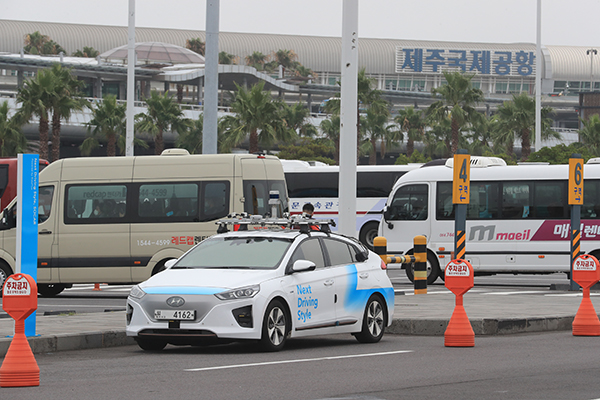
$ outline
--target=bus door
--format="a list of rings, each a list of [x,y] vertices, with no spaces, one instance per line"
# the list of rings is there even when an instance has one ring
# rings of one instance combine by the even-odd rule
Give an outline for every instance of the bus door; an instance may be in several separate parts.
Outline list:
[[[37,274],[39,283],[50,282],[53,278],[58,279],[58,273],[56,269],[56,259],[58,255],[58,243],[57,236],[60,211],[58,205],[59,201],[56,189],[59,183],[55,182],[50,184],[39,187],[38,210],[38,269]]]
[[[127,196],[128,188],[126,184],[112,183],[105,184],[88,184],[66,185],[63,190],[65,194],[64,205],[64,224],[60,224],[58,239],[60,246],[58,263],[59,267],[60,283],[87,283],[91,282],[106,283],[130,282],[131,276],[131,260],[129,240],[130,232],[130,226],[122,210],[127,207]]]
[[[399,187],[395,193],[386,213],[386,223],[390,224],[383,230],[389,235],[386,236],[388,252],[390,254],[405,254],[407,250],[412,249],[414,237],[418,235],[424,235],[430,239],[431,225],[431,220],[434,216],[430,209],[430,196],[428,184],[409,184],[404,186]]]

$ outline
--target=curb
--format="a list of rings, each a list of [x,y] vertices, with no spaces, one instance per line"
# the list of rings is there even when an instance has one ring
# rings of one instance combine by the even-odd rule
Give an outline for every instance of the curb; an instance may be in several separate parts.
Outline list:
[[[470,319],[471,325],[476,336],[487,336],[526,333],[572,330],[573,315],[568,317],[541,317],[506,319]],[[390,334],[420,336],[444,336],[448,323],[449,319],[434,319],[430,320],[418,319],[397,319],[392,322],[392,325],[386,328],[386,333]]]
[[[136,344],[132,337],[127,337],[125,331],[115,330],[111,331],[93,332],[71,334],[47,335],[27,338],[32,351],[34,354],[73,350],[89,349],[111,347]],[[0,358],[5,356],[12,341],[12,338],[4,338],[0,340]]]

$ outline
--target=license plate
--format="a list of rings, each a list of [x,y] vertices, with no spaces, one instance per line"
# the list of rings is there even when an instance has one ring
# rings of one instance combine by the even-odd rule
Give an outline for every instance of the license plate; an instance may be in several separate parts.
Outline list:
[[[154,314],[154,318],[158,320],[195,320],[195,310],[155,310]]]

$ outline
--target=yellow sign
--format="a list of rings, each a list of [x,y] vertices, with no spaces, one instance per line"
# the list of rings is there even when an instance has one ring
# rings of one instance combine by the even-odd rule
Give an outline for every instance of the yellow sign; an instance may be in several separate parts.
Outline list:
[[[454,154],[453,177],[453,204],[469,204],[470,184],[470,155],[466,154]]]
[[[583,158],[569,158],[569,182],[568,188],[569,192],[568,199],[568,205],[583,205],[583,185],[584,181],[583,176]]]

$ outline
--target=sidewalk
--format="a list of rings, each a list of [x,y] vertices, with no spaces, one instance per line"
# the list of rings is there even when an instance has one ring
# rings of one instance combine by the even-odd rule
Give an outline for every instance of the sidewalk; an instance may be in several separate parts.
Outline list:
[[[473,288],[464,297],[464,307],[476,335],[495,335],[563,330],[571,330],[571,325],[582,299],[581,292],[570,292],[566,290],[553,290],[543,289],[527,291],[491,291]],[[126,345],[135,343],[132,339],[125,336],[125,311],[91,313],[37,316],[36,331],[39,336],[27,338],[34,353],[39,353]],[[395,312],[393,324],[386,331],[390,334],[413,335],[438,335],[443,336],[454,309],[455,296],[442,286],[430,287],[426,295],[413,295],[411,290],[397,291],[395,301]],[[9,318],[0,318],[0,357],[4,356],[10,344],[14,326],[13,320]],[[591,299],[596,311],[600,310],[600,293],[592,292]]]

